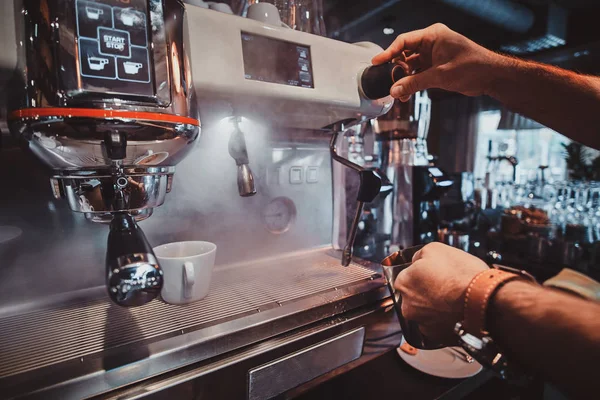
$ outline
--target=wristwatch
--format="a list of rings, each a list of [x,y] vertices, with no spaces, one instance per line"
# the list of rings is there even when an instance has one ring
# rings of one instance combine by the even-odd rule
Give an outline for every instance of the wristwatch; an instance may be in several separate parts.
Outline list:
[[[460,345],[474,358],[481,364],[494,372],[503,379],[518,383],[527,377],[516,367],[508,362],[504,354],[491,337],[485,326],[487,310],[490,301],[499,288],[508,282],[516,280],[523,280],[536,283],[535,277],[525,271],[495,264],[491,268],[476,275],[470,283],[465,294],[464,311],[464,320],[457,323],[454,329],[459,338]]]

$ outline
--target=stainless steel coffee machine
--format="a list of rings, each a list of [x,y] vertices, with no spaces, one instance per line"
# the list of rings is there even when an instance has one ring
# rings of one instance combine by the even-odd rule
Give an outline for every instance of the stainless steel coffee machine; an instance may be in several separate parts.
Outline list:
[[[353,124],[382,115],[392,106],[390,65],[370,70],[370,59],[382,49],[372,44],[354,45],[169,0],[100,0],[52,1],[2,2],[2,42],[8,50],[0,54],[3,110],[10,109],[9,122],[16,137],[31,151],[21,152],[7,145],[0,152],[0,179],[8,196],[0,196],[0,225],[20,228],[21,236],[0,243],[0,391],[9,398],[187,398],[194,397],[261,399],[302,391],[395,347],[399,341],[398,325],[379,266],[345,254],[346,267],[341,265],[342,253],[332,249],[333,211],[332,136]],[[85,221],[83,214],[96,221],[113,221],[109,246],[124,244],[113,233],[140,239],[138,224],[152,244],[202,239],[217,244],[217,256],[208,297],[192,304],[172,305],[156,299],[138,307],[117,307],[107,295],[101,259],[105,252],[106,226]],[[146,277],[140,253],[150,262],[148,247],[127,247],[133,254],[115,259],[143,268],[123,285],[128,293],[135,287],[139,303],[149,299],[138,279]],[[47,189],[46,173],[27,156],[32,152],[50,166],[54,190],[69,201],[58,201]],[[376,189],[379,178],[358,168],[351,173],[365,177]],[[198,114],[202,121],[202,134],[194,151],[187,154],[198,134]],[[366,191],[356,198],[364,203],[373,193]],[[384,99],[369,95],[378,85]],[[177,182],[171,186],[173,167],[177,163]],[[170,189],[169,203],[159,206]]]

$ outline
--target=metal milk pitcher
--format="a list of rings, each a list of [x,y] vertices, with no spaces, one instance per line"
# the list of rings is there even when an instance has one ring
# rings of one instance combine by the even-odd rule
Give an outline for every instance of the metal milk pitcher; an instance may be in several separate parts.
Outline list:
[[[393,299],[394,305],[401,327],[403,335],[407,343],[418,349],[431,350],[440,348],[445,346],[440,344],[433,342],[425,337],[420,330],[417,323],[407,319],[403,316],[401,307],[402,305],[402,294],[394,288],[394,283],[399,273],[405,269],[412,265],[412,259],[415,253],[425,245],[420,245],[398,251],[385,258],[381,263],[388,287]]]

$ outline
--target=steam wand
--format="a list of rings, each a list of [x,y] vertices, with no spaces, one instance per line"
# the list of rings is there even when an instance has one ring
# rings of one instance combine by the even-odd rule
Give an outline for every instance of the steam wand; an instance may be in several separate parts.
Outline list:
[[[360,178],[360,182],[357,199],[357,208],[349,231],[347,237],[346,244],[343,250],[342,257],[342,266],[349,266],[353,253],[353,249],[359,222],[364,210],[365,203],[372,202],[379,193],[381,188],[382,181],[378,174],[373,171],[364,168],[344,158],[337,154],[336,144],[340,130],[343,131],[343,126],[339,126],[334,129],[330,144],[330,151],[331,155],[334,160],[351,169],[358,172]]]

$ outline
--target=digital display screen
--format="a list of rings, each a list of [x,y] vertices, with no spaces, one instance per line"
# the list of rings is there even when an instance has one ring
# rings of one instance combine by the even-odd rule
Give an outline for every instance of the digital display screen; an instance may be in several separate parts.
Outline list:
[[[314,84],[311,58],[310,47],[298,44],[252,34],[243,31],[241,35],[245,78],[247,79],[307,88],[314,88]]]
[[[76,0],[76,18],[78,42],[79,71],[83,87],[88,90],[93,91],[97,89],[120,93],[153,96],[155,91],[152,81],[151,43],[149,39],[148,12],[146,0]]]

